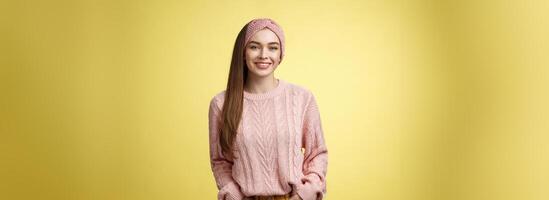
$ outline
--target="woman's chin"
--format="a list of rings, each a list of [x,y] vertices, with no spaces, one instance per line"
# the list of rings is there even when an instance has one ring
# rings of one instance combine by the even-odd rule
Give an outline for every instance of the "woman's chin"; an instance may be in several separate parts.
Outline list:
[[[272,74],[273,71],[269,69],[262,70],[254,69],[255,70],[251,71],[252,74],[257,77],[267,77]]]

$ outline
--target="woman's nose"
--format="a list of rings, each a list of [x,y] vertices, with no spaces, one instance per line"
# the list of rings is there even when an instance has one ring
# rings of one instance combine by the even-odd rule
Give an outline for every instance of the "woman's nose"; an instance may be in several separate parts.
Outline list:
[[[263,49],[262,49],[260,53],[260,58],[267,58],[267,51]]]

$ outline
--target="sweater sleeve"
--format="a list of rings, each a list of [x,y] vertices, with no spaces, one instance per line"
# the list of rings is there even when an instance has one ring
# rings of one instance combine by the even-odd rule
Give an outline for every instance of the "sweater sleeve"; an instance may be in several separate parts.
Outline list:
[[[297,194],[304,200],[319,200],[323,198],[326,193],[326,182],[325,177],[327,172],[328,152],[324,140],[323,131],[321,125],[319,110],[314,96],[312,94],[308,97],[303,122],[303,133],[302,146],[305,148],[303,166],[303,173],[304,177],[300,178],[302,183],[297,187]]]
[[[211,167],[216,183],[218,190],[218,200],[242,200],[244,196],[240,189],[239,185],[235,181],[232,176],[232,171],[233,161],[228,159],[223,156],[219,142],[220,121],[221,117],[221,110],[217,103],[215,96],[210,102],[209,113],[209,134],[210,156]]]

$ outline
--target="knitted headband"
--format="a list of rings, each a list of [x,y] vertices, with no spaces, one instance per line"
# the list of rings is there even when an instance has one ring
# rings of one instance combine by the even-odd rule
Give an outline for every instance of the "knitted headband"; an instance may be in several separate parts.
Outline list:
[[[255,19],[247,23],[247,28],[245,38],[245,46],[246,46],[254,34],[259,31],[265,28],[267,28],[273,32],[274,32],[280,41],[280,45],[281,51],[280,60],[281,62],[284,55],[284,53],[285,39],[284,34],[280,26],[275,22],[271,19],[267,18],[258,18],[260,19]]]

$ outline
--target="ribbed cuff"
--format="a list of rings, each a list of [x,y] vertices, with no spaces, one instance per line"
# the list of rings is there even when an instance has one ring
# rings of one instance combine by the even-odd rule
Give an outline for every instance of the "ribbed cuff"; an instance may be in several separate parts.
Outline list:
[[[311,178],[316,176],[315,174],[314,176],[305,178],[304,177],[302,182],[305,181],[305,183],[303,184],[298,185],[297,190],[297,194],[304,200],[320,200],[324,197],[323,196],[322,190],[320,186],[321,185],[315,184],[315,182],[319,182],[318,178]],[[312,180],[308,179],[310,178],[314,179]]]
[[[221,189],[218,194],[218,200],[241,200],[245,197],[243,193],[241,192],[239,188],[234,182],[230,182]]]

